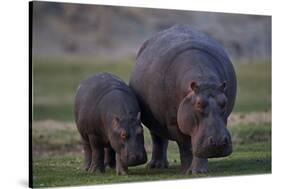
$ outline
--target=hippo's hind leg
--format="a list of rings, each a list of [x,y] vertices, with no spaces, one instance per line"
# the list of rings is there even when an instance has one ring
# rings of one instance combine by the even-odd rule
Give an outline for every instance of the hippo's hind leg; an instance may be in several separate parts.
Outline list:
[[[82,142],[84,153],[84,168],[87,172],[89,169],[91,164],[92,156],[92,152],[89,141],[86,141],[86,140],[82,138]]]
[[[150,132],[152,139],[153,146],[152,153],[152,158],[151,160],[147,165],[148,168],[166,168],[168,167],[167,154],[168,140],[157,135],[152,132]]]
[[[87,170],[91,173],[93,173],[98,169],[101,171],[99,172],[103,172],[105,171],[104,162],[104,148],[103,144],[100,143],[96,140],[94,135],[89,135],[89,139],[92,153],[92,158],[90,168]]]
[[[104,149],[105,151],[105,158],[104,162],[106,168],[107,166],[113,169],[116,167],[116,163],[115,152],[111,146],[109,147],[108,147]]]

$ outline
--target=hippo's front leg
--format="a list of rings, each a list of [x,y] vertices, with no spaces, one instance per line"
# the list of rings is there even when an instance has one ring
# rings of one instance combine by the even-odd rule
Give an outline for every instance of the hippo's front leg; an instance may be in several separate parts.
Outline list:
[[[116,154],[114,150],[113,150],[111,146],[106,148],[105,149],[105,158],[104,163],[106,168],[108,166],[109,168],[114,169],[116,166],[116,160],[115,155],[116,157],[115,153]]]
[[[208,171],[208,161],[207,159],[199,158],[195,156],[194,157],[191,150],[191,146],[190,142],[186,142],[182,143],[178,142],[179,152],[180,152],[181,166],[181,173],[186,174],[191,174],[189,173],[196,174],[207,173]]]
[[[188,169],[188,173],[197,174],[202,174],[202,173],[206,174],[208,171],[208,159],[200,158],[199,158],[195,156],[193,156],[193,158],[191,166],[189,170]]]
[[[181,170],[180,170],[182,174],[188,174],[190,168],[192,163],[192,160],[193,156],[191,150],[191,144],[189,143],[185,143],[177,142],[178,144],[180,154],[181,166]]]
[[[121,159],[121,155],[118,153],[116,153],[116,171],[117,175],[126,175],[128,171],[128,166],[123,163]]]

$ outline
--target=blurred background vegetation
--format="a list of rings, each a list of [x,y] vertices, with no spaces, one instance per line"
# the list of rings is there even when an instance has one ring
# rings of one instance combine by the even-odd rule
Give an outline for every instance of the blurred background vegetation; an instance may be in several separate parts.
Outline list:
[[[174,142],[170,142],[168,155],[171,166],[170,170],[164,170],[149,172],[142,166],[132,169],[133,176],[117,178],[112,170],[105,175],[94,176],[84,173],[80,168],[83,161],[79,135],[74,124],[73,107],[74,97],[77,87],[81,81],[90,75],[103,71],[113,73],[128,82],[135,62],[135,56],[143,42],[157,32],[177,24],[185,24],[202,31],[213,37],[223,45],[228,53],[234,65],[238,81],[238,91],[235,107],[229,123],[234,145],[234,152],[230,157],[215,159],[210,161],[211,176],[263,173],[271,172],[271,17],[267,16],[187,11],[123,7],[43,2],[33,2],[33,42],[32,46],[33,100],[33,119],[32,138],[34,182],[36,186],[49,186],[74,185],[101,183],[182,178],[187,177],[178,174],[179,158],[177,146]],[[147,130],[145,130],[145,139],[146,147],[149,157],[151,154],[151,141]]]
[[[100,56],[104,58],[111,59],[127,57],[134,57],[143,41],[160,30],[166,29],[176,24],[187,24],[212,36],[223,45],[233,61],[236,62],[241,59],[247,62],[263,59],[267,59],[271,57],[271,16],[266,16],[202,12],[175,10],[171,10],[140,8],[109,6],[100,6],[92,5],[59,3],[35,2],[33,14],[33,35],[34,39],[33,48],[34,55],[42,57],[52,58],[56,57],[63,58],[74,58],[74,57],[91,59]]]
[[[238,96],[235,111],[267,111],[271,109],[271,21],[271,17],[267,16],[202,12],[136,8],[129,7],[103,6],[76,4],[39,2],[35,2],[33,13],[33,49],[34,97],[34,119],[50,119],[73,120],[72,110],[73,96],[80,81],[86,77],[97,72],[104,71],[112,72],[128,82],[135,60],[135,56],[143,42],[157,32],[177,24],[185,24],[205,32],[217,40],[224,46],[236,68],[238,79]]]

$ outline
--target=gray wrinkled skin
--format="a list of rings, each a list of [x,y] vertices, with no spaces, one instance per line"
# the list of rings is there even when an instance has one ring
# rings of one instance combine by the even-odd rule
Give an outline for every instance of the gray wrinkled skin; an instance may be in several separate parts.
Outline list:
[[[175,26],[158,33],[143,44],[138,54],[136,64],[130,80],[130,86],[136,94],[142,111],[142,121],[150,131],[153,143],[152,159],[148,164],[148,168],[162,168],[168,166],[167,155],[167,150],[168,140],[173,140],[177,142],[179,148],[181,161],[181,171],[184,173],[207,173],[208,158],[228,156],[232,151],[232,146],[231,137],[226,127],[227,123],[227,118],[230,114],[234,105],[236,94],[236,76],[231,62],[220,44],[214,40],[202,33],[186,26]]]
[[[77,90],[75,101],[75,119],[78,130],[81,136],[84,149],[85,161],[85,170],[93,174],[97,169],[104,173],[106,165],[112,168],[116,168],[117,175],[127,174],[128,166],[133,166],[145,163],[147,161],[147,157],[144,145],[143,129],[141,125],[140,114],[140,108],[133,92],[125,83],[115,76],[108,73],[100,73],[82,81]]]

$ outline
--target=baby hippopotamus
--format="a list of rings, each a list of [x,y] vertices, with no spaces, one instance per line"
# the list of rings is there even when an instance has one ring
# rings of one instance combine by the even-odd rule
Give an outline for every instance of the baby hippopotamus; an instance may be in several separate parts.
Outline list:
[[[127,174],[128,166],[133,166],[146,163],[147,159],[144,143],[143,129],[141,124],[140,115],[140,108],[133,92],[121,79],[108,73],[99,73],[81,82],[78,88],[75,99],[75,119],[78,130],[81,136],[84,150],[85,162],[85,170],[93,174],[98,169],[104,173],[106,165],[112,168],[116,167],[116,171],[118,175]]]

